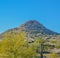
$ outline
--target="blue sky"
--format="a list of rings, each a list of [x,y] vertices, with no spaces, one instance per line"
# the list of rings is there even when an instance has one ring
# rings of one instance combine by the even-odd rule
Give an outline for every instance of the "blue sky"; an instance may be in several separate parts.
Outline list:
[[[0,33],[1,33],[9,29],[20,26],[20,25],[29,20],[36,20],[40,22],[49,29],[54,30],[52,31],[59,32],[60,34],[60,0],[0,0]]]

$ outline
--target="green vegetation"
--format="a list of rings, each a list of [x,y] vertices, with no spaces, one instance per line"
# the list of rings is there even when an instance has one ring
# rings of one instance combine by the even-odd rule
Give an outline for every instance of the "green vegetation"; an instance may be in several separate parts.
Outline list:
[[[58,40],[57,41],[55,39],[50,39],[49,42],[47,42],[47,41],[41,38],[36,39],[33,43],[28,43],[28,41],[26,40],[26,36],[24,32],[15,35],[15,34],[11,33],[6,36],[4,36],[4,38],[0,40],[0,58],[43,58],[43,57],[46,57],[46,58],[59,58],[60,57],[60,54],[56,53],[54,51],[53,52],[50,52],[51,51],[51,49],[54,49],[55,48],[55,49],[59,49],[60,47],[59,43],[60,43],[60,40]],[[56,45],[53,48],[52,45]],[[47,43],[49,43],[47,44]],[[51,45],[51,44],[53,44]],[[48,53],[49,52],[49,53]]]

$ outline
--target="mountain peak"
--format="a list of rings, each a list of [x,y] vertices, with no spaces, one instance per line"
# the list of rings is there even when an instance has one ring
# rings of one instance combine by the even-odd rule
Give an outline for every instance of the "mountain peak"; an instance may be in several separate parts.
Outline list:
[[[28,22],[35,23],[33,22],[40,23],[36,20],[28,20],[30,21],[26,21]]]
[[[38,21],[34,20],[29,20],[31,21],[28,21],[19,27],[21,28],[21,29],[28,32],[28,33],[35,34],[39,33],[44,34],[50,34],[48,35],[59,34],[48,29],[40,23]]]
[[[58,33],[54,32],[46,28],[45,26],[43,26],[42,24],[35,20],[31,20],[26,22],[26,23],[23,24],[20,27],[17,27],[17,28],[11,29],[3,33],[3,34],[8,34],[8,33],[11,33],[11,32],[16,34],[16,33],[20,33],[20,32],[25,31],[27,35],[29,34],[30,37],[39,37],[39,36],[42,36],[43,37],[44,35],[58,35]],[[27,33],[29,33],[27,34]]]
[[[36,20],[30,20],[31,21],[28,21],[24,24],[41,24]]]

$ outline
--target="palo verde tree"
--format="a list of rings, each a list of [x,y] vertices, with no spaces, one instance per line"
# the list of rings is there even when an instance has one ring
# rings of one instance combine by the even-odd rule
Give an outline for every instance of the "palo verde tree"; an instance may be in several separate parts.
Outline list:
[[[21,33],[16,34],[12,34],[14,33],[9,34],[0,41],[0,58],[33,58],[36,54],[36,50],[35,43],[34,43],[30,45],[29,46],[27,49],[27,44],[28,42],[26,40],[26,36],[24,32]]]
[[[43,58],[43,52],[44,48],[43,50],[44,46],[45,40],[41,38],[38,38],[36,41],[37,45],[37,49],[39,53],[40,51],[40,58]]]

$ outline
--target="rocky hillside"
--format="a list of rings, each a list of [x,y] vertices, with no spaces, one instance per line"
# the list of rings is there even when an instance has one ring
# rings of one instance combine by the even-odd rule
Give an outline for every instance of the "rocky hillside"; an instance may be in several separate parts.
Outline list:
[[[51,35],[50,36],[58,35],[59,34],[48,29],[40,23],[38,21],[34,20],[29,20],[31,21],[27,21],[27,22],[23,24],[19,27],[12,29],[9,30],[1,34],[0,33],[0,38],[4,37],[2,36],[7,36],[7,34],[12,33],[16,34],[21,32],[24,31],[26,32],[27,36],[27,37],[31,38],[35,38],[41,36],[42,37]]]
[[[47,34],[51,35],[58,34],[58,33],[52,31],[43,26],[42,24],[37,21],[33,20],[32,20],[30,21],[29,21],[19,27],[20,29],[21,27],[22,31],[25,31],[29,33],[36,34],[34,33],[38,34],[37,33],[45,34],[49,35]]]

